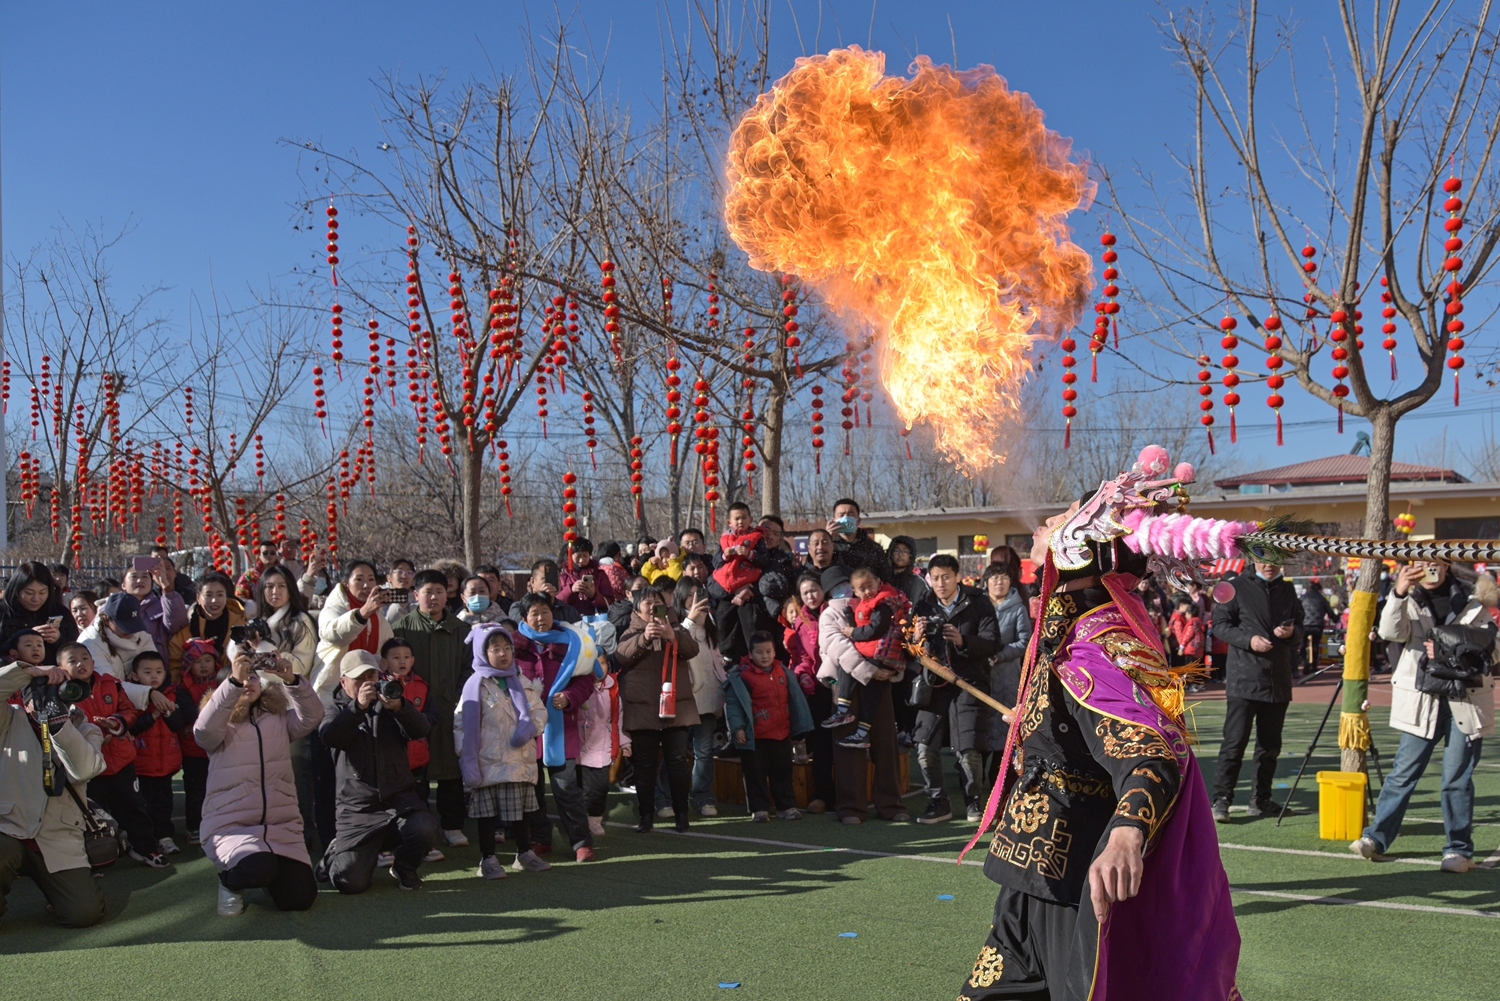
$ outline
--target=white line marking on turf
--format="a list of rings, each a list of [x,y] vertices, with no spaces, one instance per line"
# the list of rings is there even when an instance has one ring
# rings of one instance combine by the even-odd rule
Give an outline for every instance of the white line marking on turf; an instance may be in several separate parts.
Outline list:
[[[1231,892],[1311,903],[1360,906],[1373,908],[1489,918],[1500,918],[1500,912],[1483,910],[1399,903],[1395,902],[1360,900],[1356,899],[1247,889],[1231,887]]]
[[[708,833],[699,831],[679,832],[665,828],[661,833],[705,839],[745,843],[820,852],[831,852],[949,864],[957,864],[955,859],[932,856],[789,842],[759,838]],[[979,860],[965,860],[960,864],[968,866],[982,866],[983,862]],[[611,822],[607,826],[633,828],[629,823]]]
[[[1229,843],[1221,843],[1219,847],[1229,849],[1320,857],[1356,861],[1368,861],[1359,856],[1349,853],[1343,853],[1249,845]],[[1389,858],[1387,860],[1401,863],[1434,866],[1440,865],[1440,861],[1431,859]]]

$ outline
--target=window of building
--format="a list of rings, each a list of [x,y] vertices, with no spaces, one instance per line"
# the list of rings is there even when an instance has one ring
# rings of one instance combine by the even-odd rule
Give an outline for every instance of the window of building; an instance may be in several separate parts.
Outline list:
[[[1453,518],[1435,518],[1435,536],[1439,539],[1462,539],[1491,540],[1500,539],[1500,516],[1487,516],[1483,517]]]
[[[916,557],[921,558],[925,558],[936,554],[938,547],[938,541],[937,537],[914,538],[916,546]]]

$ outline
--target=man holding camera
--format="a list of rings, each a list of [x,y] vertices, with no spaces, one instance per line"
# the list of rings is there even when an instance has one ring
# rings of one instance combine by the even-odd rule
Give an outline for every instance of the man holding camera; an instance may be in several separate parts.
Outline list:
[[[17,662],[0,668],[0,916],[6,909],[5,900],[16,877],[25,875],[39,885],[55,921],[65,927],[88,927],[104,917],[104,899],[98,883],[91,875],[84,837],[83,800],[86,783],[104,770],[100,731],[52,699],[38,698],[38,687],[68,682],[68,672],[60,668],[39,668]],[[24,706],[8,704],[10,697],[34,684]]]
[[[1492,576],[1480,574],[1470,599],[1450,581],[1446,564],[1417,561],[1399,570],[1378,622],[1379,638],[1404,645],[1392,679],[1391,726],[1402,733],[1396,754],[1379,796],[1374,819],[1349,849],[1366,859],[1379,860],[1398,835],[1408,802],[1440,739],[1444,743],[1441,801],[1446,837],[1441,866],[1444,872],[1463,873],[1473,868],[1473,775],[1481,754],[1482,738],[1494,730],[1494,686],[1491,667],[1500,661],[1490,610],[1500,603],[1500,593]]]
[[[439,826],[420,794],[408,761],[407,742],[428,737],[433,722],[404,697],[400,680],[380,681],[380,659],[365,650],[350,650],[340,661],[340,687],[334,696],[334,709],[318,726],[322,741],[334,754],[337,783],[336,803],[337,837],[320,864],[318,876],[328,878],[342,894],[359,894],[369,889],[380,852],[393,850],[394,862],[390,871],[402,890],[417,890],[423,884],[416,870],[437,842]]]
[[[1226,666],[1226,714],[1215,782],[1212,810],[1216,823],[1229,823],[1229,810],[1252,725],[1256,730],[1255,769],[1247,816],[1256,817],[1281,811],[1270,796],[1287,708],[1292,696],[1292,670],[1297,648],[1295,633],[1303,611],[1294,586],[1282,576],[1281,566],[1256,561],[1252,572],[1242,573],[1233,580],[1234,598],[1213,607],[1212,634],[1229,645]]]

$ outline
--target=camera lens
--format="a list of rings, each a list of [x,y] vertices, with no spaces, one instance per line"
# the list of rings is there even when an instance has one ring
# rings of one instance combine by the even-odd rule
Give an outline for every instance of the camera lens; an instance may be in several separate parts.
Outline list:
[[[394,699],[402,697],[404,692],[404,684],[398,679],[388,679],[380,683],[378,689],[381,698],[386,699]]]
[[[74,704],[87,698],[91,690],[91,684],[74,679],[70,679],[57,686],[57,694],[60,701],[67,704]]]

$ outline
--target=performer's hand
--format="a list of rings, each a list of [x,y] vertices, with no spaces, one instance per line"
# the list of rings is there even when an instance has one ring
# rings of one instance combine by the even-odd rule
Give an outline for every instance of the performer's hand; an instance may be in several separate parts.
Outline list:
[[[1144,868],[1143,858],[1144,834],[1139,828],[1121,825],[1112,831],[1106,848],[1093,863],[1089,870],[1090,895],[1097,921],[1102,924],[1105,920],[1111,903],[1132,898],[1139,892]]]

